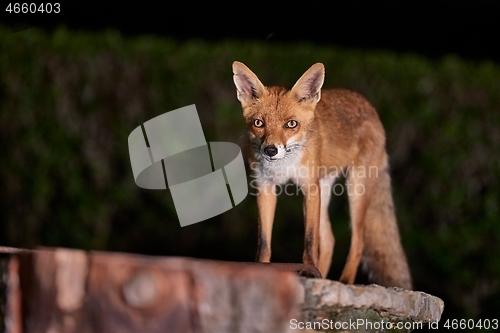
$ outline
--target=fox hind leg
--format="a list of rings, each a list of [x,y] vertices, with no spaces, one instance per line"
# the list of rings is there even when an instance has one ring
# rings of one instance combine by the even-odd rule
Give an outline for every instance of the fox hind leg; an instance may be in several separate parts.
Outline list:
[[[339,281],[348,284],[353,284],[356,276],[363,252],[364,242],[364,227],[366,212],[369,203],[368,200],[368,195],[365,195],[366,187],[369,185],[366,178],[359,178],[355,176],[358,171],[354,166],[350,171],[346,185],[349,200],[352,234],[351,243],[346,263],[343,270]]]
[[[331,226],[331,223],[329,217],[328,210],[332,192],[332,188],[336,178],[335,176],[328,176],[320,180],[321,194],[320,226],[319,257],[318,268],[321,272],[323,279],[327,277],[330,267],[332,259],[335,241]]]

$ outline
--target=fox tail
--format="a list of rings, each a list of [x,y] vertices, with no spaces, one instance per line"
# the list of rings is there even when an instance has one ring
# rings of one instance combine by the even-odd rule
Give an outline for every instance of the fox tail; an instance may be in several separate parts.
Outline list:
[[[393,287],[398,287],[410,290],[412,289],[412,281],[407,261],[400,239],[398,226],[396,220],[391,190],[391,181],[388,165],[378,176],[376,180],[376,184],[372,198],[366,212],[364,234],[364,245],[362,259],[362,267],[368,274],[370,281],[384,286]]]

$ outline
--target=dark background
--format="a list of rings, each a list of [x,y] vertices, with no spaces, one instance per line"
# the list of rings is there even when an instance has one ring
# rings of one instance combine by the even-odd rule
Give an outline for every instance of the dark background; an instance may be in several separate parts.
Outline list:
[[[439,0],[433,1],[353,0],[342,1],[283,2],[279,1],[257,2],[253,1],[225,3],[158,2],[122,3],[89,1],[84,4],[74,3],[63,3],[61,14],[7,14],[2,9],[3,21],[18,27],[23,23],[29,26],[42,26],[51,30],[63,24],[69,28],[97,31],[109,28],[114,28],[127,35],[153,34],[173,37],[180,40],[199,38],[206,40],[218,40],[228,38],[291,42],[304,41],[365,49],[383,49],[401,52],[414,52],[435,58],[451,53],[473,60],[490,59],[500,61],[500,50],[498,42],[500,2],[493,0]]]
[[[245,61],[265,83],[291,84],[315,61],[325,62],[328,86],[342,86],[362,92],[377,108],[386,129],[398,218],[416,289],[436,295],[445,301],[444,319],[491,319],[500,317],[499,205],[500,167],[497,150],[500,143],[500,50],[498,43],[500,5],[498,1],[349,1],[341,2],[250,2],[222,5],[186,3],[175,4],[107,3],[62,4],[61,15],[7,14],[2,7],[0,49],[0,136],[1,218],[0,245],[24,247],[53,246],[162,255],[178,255],[225,260],[252,261],[256,243],[256,201],[250,196],[237,208],[211,220],[180,229],[169,194],[138,189],[133,182],[126,149],[123,143],[132,129],[155,115],[196,102],[208,141],[231,141],[243,144],[244,127],[231,78],[230,65],[233,60]],[[300,261],[303,238],[300,198],[280,197],[273,241],[273,258],[277,261]],[[344,263],[350,239],[346,197],[335,198],[330,210],[337,242],[330,277],[337,280]],[[360,272],[357,283],[366,283],[366,277]]]

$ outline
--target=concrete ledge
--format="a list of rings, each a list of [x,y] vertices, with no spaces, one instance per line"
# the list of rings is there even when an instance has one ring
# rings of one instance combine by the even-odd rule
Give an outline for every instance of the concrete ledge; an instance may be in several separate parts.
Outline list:
[[[444,308],[444,302],[437,297],[418,291],[410,291],[398,288],[387,288],[374,284],[365,286],[357,285],[348,285],[335,281],[320,279],[308,279],[302,278],[301,283],[304,289],[304,300],[302,304],[302,319],[304,323],[319,322],[325,323],[330,320],[338,325],[325,325],[321,328],[316,327],[311,332],[407,332],[417,328],[409,323],[429,323],[439,321]],[[390,322],[394,324],[400,323],[401,329],[390,329],[374,323],[383,321],[386,323]],[[354,321],[362,325],[351,324]],[[341,326],[345,322],[351,325]],[[371,321],[374,325],[366,324]]]

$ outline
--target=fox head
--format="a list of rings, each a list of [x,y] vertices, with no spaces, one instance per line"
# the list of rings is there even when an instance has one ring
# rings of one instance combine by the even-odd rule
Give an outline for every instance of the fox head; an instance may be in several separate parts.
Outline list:
[[[291,89],[279,87],[265,87],[255,74],[243,63],[235,61],[233,65],[233,77],[237,92],[237,97],[242,105],[244,117],[249,128],[250,141],[256,149],[255,154],[259,159],[264,159],[271,162],[281,160],[287,156],[295,153],[297,149],[300,149],[306,138],[307,133],[314,118],[314,110],[321,97],[321,90],[324,80],[324,64],[316,63],[302,75]]]

